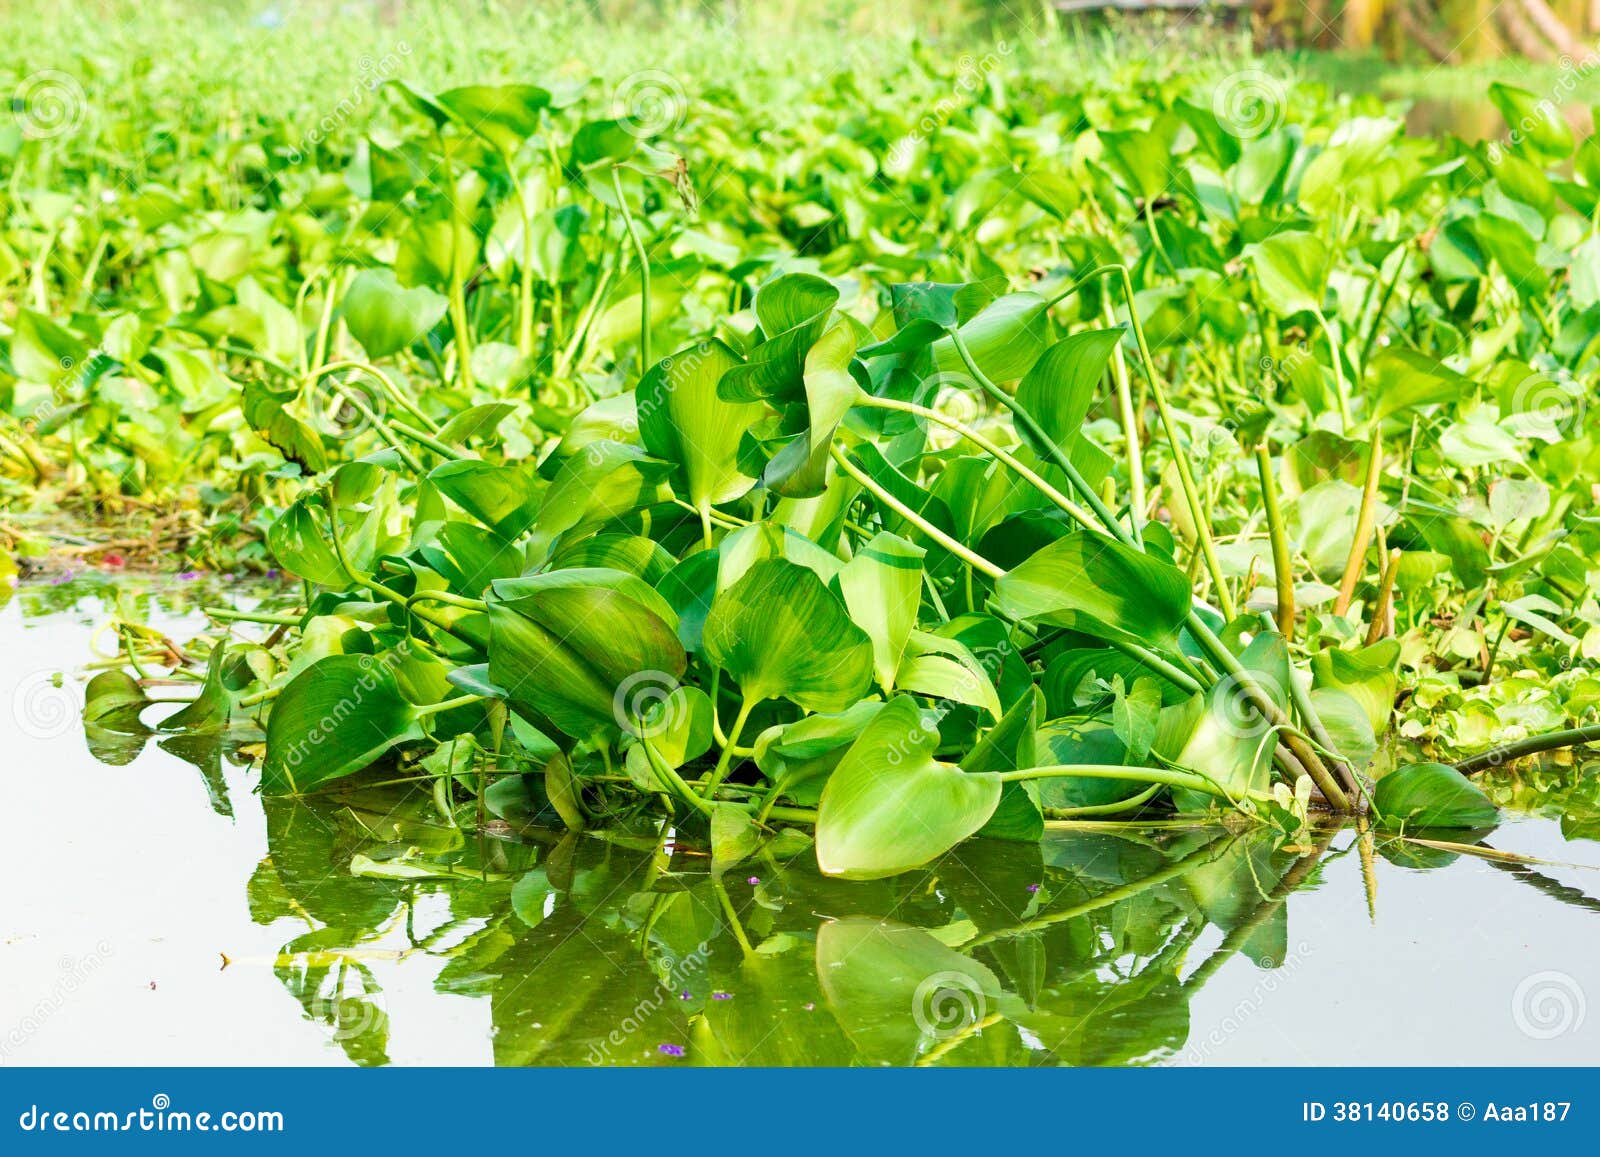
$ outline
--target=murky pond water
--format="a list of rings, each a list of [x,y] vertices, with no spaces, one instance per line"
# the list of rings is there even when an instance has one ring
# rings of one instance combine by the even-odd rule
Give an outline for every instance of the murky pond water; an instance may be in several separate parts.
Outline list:
[[[261,799],[237,746],[83,734],[76,677],[115,598],[135,598],[135,588],[24,588],[0,612],[1,749],[0,1061],[12,1064],[1122,1064],[1594,1063],[1600,1042],[1600,951],[1600,871],[1600,814],[1600,766],[1526,773],[1499,786],[1524,806],[1479,846],[1551,862],[1534,865],[1336,829],[1296,844],[1214,826],[1056,828],[1040,847],[974,842],[933,870],[868,884],[822,879],[803,841],[744,864],[719,881],[698,849],[655,830],[605,838],[544,831],[471,835],[442,824],[424,795],[380,787],[310,802]],[[192,590],[173,582],[142,609],[180,641],[195,625]]]

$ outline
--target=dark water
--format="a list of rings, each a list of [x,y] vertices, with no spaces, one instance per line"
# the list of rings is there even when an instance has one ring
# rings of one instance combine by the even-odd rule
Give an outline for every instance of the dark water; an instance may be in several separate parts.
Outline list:
[[[823,879],[804,840],[773,848],[717,881],[702,850],[666,829],[600,837],[542,831],[471,834],[442,823],[427,798],[393,787],[306,802],[262,800],[238,746],[95,738],[92,755],[77,717],[81,668],[116,595],[65,587],[23,590],[0,613],[7,711],[0,714],[3,904],[0,927],[0,1062],[19,1064],[1008,1064],[1593,1063],[1600,1029],[1587,997],[1600,992],[1600,872],[1600,813],[1600,769],[1529,772],[1495,786],[1524,809],[1484,839],[1484,846],[1560,864],[1515,864],[1338,828],[1287,846],[1268,833],[1211,826],[1056,828],[1040,847],[974,842],[933,870],[868,884]],[[148,601],[141,609],[181,642],[198,620]],[[199,593],[175,582],[161,597],[182,609]]]

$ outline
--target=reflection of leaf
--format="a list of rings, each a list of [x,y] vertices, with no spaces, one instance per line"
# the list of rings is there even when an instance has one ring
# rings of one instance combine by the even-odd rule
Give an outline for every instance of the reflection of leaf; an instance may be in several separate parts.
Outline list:
[[[232,818],[233,811],[221,765],[221,738],[215,735],[180,734],[166,737],[158,742],[159,747],[195,767],[200,771],[212,809],[217,815]]]
[[[831,921],[818,928],[816,968],[821,987],[838,1021],[868,1063],[910,1064],[933,1044],[970,1030],[998,1008],[1001,996],[1000,980],[987,967],[949,948],[921,929],[863,917]]]

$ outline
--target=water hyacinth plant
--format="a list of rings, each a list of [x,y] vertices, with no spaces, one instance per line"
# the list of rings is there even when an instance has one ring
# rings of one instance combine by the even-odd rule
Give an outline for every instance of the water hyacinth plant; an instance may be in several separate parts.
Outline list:
[[[199,698],[161,726],[190,732],[262,724],[261,790],[300,795],[358,782],[417,782],[452,820],[610,829],[669,824],[704,838],[720,873],[785,828],[811,833],[825,874],[872,879],[927,865],[969,837],[1037,841],[1049,819],[1120,818],[1158,810],[1233,814],[1296,831],[1315,808],[1428,827],[1492,824],[1495,808],[1449,759],[1492,748],[1503,759],[1594,739],[1600,616],[1593,601],[1595,424],[1585,404],[1600,343],[1597,153],[1555,123],[1482,145],[1411,137],[1379,102],[1342,103],[1276,82],[1266,122],[1242,121],[1208,75],[1064,89],[1051,71],[1016,58],[930,126],[902,108],[890,82],[783,111],[760,139],[745,121],[772,107],[757,84],[704,113],[646,125],[592,83],[382,84],[387,111],[351,141],[304,150],[261,137],[258,204],[191,222],[150,198],[76,223],[68,244],[166,229],[161,251],[100,311],[69,311],[49,283],[10,325],[12,412],[35,416],[4,443],[15,475],[103,494],[225,468],[249,501],[227,511],[242,552],[303,581],[297,606],[218,613],[228,632],[194,649]],[[87,707],[104,726],[145,704],[140,670],[97,676]],[[951,67],[918,60],[908,84],[950,92]],[[1529,94],[1495,88],[1509,124],[1527,120]],[[157,640],[124,634],[135,667],[161,655]],[[1526,695],[1493,677],[1529,670]]]

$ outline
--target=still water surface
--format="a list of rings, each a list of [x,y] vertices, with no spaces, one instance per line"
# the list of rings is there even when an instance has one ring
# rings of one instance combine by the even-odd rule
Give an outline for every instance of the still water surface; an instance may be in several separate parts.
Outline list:
[[[1517,795],[1541,814],[1511,814],[1485,844],[1559,864],[1509,864],[1338,830],[1284,848],[1266,834],[1210,827],[1059,828],[1039,847],[976,842],[933,870],[868,884],[822,879],[805,844],[781,848],[714,881],[698,848],[647,832],[607,839],[554,832],[471,834],[441,825],[427,800],[388,788],[307,802],[264,800],[238,747],[96,737],[93,755],[78,718],[80,669],[117,599],[141,598],[150,621],[181,640],[196,629],[194,584],[170,583],[156,601],[128,586],[24,588],[0,612],[0,823],[0,1063],[15,1064],[1330,1064],[1593,1064],[1600,1049],[1600,899],[1600,853],[1600,769],[1525,774]]]

